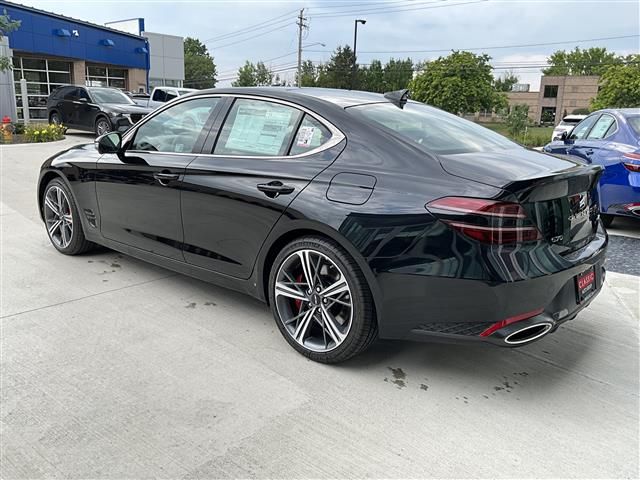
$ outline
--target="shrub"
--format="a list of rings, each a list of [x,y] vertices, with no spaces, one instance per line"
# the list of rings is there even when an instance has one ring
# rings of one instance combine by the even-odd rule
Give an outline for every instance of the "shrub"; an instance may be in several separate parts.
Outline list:
[[[29,142],[46,142],[60,140],[64,138],[65,127],[62,125],[48,124],[50,125],[36,124],[30,124],[25,127],[24,133],[26,140]]]

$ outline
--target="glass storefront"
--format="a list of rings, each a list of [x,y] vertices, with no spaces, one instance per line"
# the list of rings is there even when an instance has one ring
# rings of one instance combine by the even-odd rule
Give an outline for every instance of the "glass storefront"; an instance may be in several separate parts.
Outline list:
[[[13,57],[13,72],[15,85],[17,112],[18,119],[24,119],[24,107],[28,108],[30,119],[47,119],[46,103],[48,95],[54,90],[62,85],[71,83],[72,62],[26,57]],[[20,82],[24,78],[27,82],[27,92],[28,106],[23,105]]]
[[[127,81],[127,69],[109,67],[96,65],[86,65],[86,86],[106,86],[118,88],[124,90],[126,89]]]

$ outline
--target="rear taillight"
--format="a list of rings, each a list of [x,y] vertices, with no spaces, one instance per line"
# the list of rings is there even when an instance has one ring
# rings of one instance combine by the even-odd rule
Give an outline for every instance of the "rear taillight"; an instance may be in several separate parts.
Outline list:
[[[431,202],[426,205],[427,209],[445,223],[466,236],[480,242],[488,244],[512,244],[536,241],[542,238],[538,229],[531,222],[520,204],[493,200],[463,197],[446,197]]]
[[[636,173],[640,173],[640,163],[628,162],[623,160],[623,164],[626,169],[632,172]],[[640,154],[636,153],[624,153],[623,155],[624,159],[628,159],[633,160],[640,161]]]

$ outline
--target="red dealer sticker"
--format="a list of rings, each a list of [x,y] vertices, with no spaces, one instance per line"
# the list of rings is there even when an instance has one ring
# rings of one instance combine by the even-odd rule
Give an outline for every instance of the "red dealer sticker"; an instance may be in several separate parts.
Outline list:
[[[577,297],[578,303],[581,303],[593,295],[595,291],[595,272],[594,267],[592,267],[584,272],[576,276],[577,292]]]

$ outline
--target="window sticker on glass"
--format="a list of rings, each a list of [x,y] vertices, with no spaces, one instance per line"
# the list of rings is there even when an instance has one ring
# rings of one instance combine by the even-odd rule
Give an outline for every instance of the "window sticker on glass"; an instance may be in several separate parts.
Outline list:
[[[288,108],[280,108],[276,105],[264,102],[238,103],[238,106],[232,128],[224,145],[225,150],[252,152],[258,154],[275,156],[280,154],[291,125],[293,116],[297,115],[298,111]]]
[[[308,147],[312,146],[312,142],[315,132],[315,127],[309,126],[301,126],[297,138],[296,145],[300,147]]]

